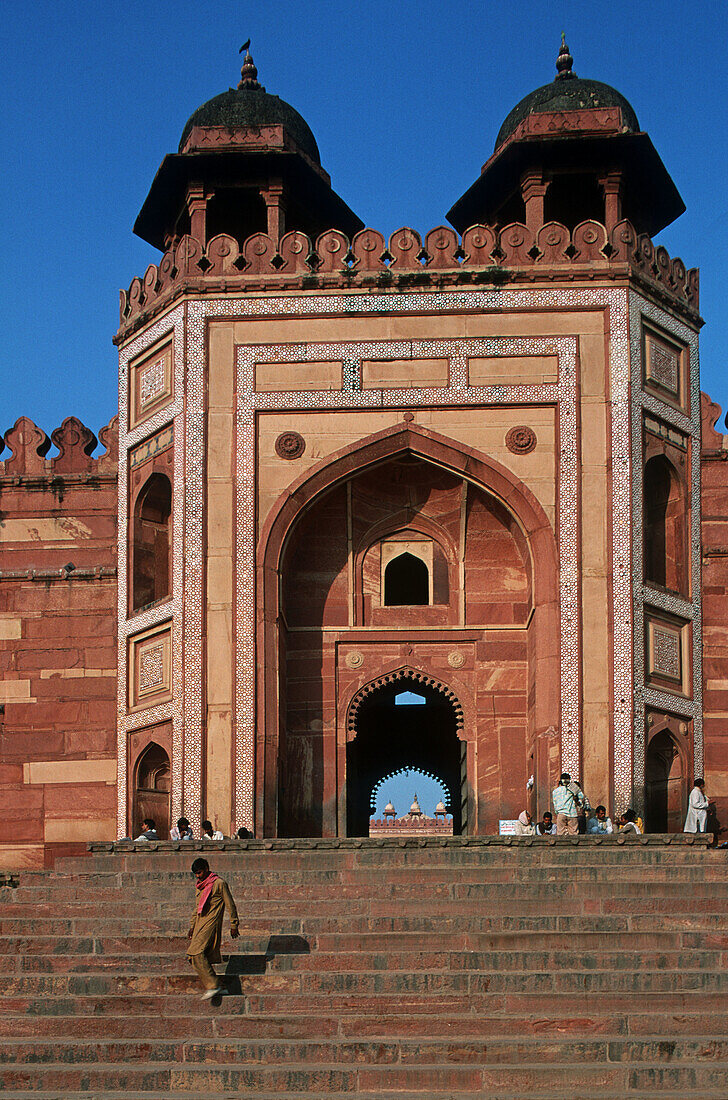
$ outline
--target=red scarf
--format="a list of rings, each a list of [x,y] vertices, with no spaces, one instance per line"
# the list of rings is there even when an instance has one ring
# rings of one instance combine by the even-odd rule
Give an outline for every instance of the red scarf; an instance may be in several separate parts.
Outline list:
[[[201,914],[206,903],[212,891],[213,887],[219,876],[214,872],[209,872],[207,876],[202,880],[196,882],[196,888],[199,893],[197,913]]]

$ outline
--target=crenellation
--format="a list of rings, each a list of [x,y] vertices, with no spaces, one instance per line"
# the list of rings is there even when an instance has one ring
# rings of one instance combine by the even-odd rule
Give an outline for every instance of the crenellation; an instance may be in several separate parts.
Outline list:
[[[240,244],[228,234],[218,234],[204,248],[192,237],[181,238],[174,251],[166,253],[159,268],[151,264],[143,278],[134,277],[127,291],[120,291],[120,339],[132,330],[133,322],[153,316],[156,307],[167,306],[192,278],[202,293],[217,293],[224,277],[226,291],[290,288],[292,277],[327,276],[327,288],[337,283],[353,288],[370,273],[416,272],[441,275],[481,271],[484,266],[501,270],[502,276],[545,273],[547,268],[588,278],[596,268],[606,272],[625,264],[629,273],[644,277],[670,297],[698,312],[699,281],[697,269],[686,270],[680,258],[671,259],[662,245],[656,248],[646,234],[639,235],[625,218],[608,234],[604,224],[590,220],[577,224],[572,231],[558,222],[547,223],[534,232],[524,224],[512,223],[503,227],[473,225],[460,237],[450,228],[442,225],[426,233],[424,247],[418,232],[406,226],[394,232],[386,243],[382,234],[371,228],[362,229],[351,240],[340,230],[330,229],[313,241],[297,229],[284,235],[278,245],[264,232],[255,233]]]

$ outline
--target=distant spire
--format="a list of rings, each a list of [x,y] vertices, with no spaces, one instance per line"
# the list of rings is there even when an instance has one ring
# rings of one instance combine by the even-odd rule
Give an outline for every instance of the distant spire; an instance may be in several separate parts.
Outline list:
[[[241,80],[238,85],[239,90],[244,89],[265,91],[265,88],[257,81],[258,72],[249,50],[250,42],[250,38],[240,47],[239,54],[246,50],[241,71]]]
[[[560,48],[556,63],[557,73],[555,80],[559,80],[576,78],[576,74],[572,70],[573,60],[565,41],[565,32],[562,32]]]

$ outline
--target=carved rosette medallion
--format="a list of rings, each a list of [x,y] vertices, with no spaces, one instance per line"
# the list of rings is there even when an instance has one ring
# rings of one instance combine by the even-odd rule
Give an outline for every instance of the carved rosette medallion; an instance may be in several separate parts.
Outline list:
[[[529,426],[523,425],[519,425],[510,429],[506,436],[505,442],[507,447],[510,452],[518,455],[524,455],[533,451],[536,446],[537,440],[535,432]]]
[[[298,432],[292,431],[287,431],[280,434],[275,441],[275,450],[279,457],[288,460],[293,460],[298,458],[304,453],[306,444],[304,439]]]
[[[363,654],[359,651],[352,651],[345,657],[345,663],[349,669],[358,669],[363,665],[364,661]]]
[[[453,650],[448,655],[448,663],[451,668],[458,669],[463,667],[465,663],[465,658],[464,654],[457,650]]]

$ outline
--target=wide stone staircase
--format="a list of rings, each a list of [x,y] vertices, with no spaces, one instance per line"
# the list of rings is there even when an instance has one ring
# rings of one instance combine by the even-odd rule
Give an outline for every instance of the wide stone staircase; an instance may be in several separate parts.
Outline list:
[[[705,837],[628,838],[481,838],[225,842],[204,844],[205,858],[229,881],[241,912],[241,939],[223,939],[225,995],[205,1004],[184,954],[195,885],[189,867],[203,844],[94,845],[88,858],[61,861],[54,872],[21,872],[0,889],[0,1088],[3,1098],[237,1098],[346,1097],[409,1100],[537,1098],[728,1098],[728,852],[708,849]]]

